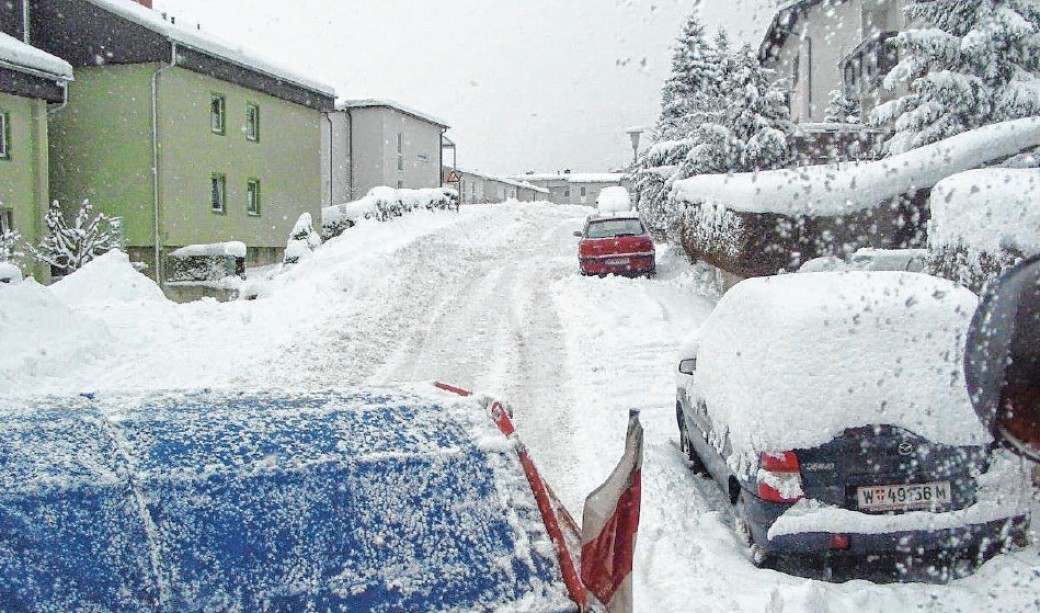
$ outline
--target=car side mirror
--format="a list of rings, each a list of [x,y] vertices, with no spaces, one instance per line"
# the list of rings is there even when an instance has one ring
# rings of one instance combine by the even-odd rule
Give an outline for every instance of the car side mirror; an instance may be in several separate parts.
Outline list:
[[[580,231],[574,231],[573,234],[573,236],[577,237],[581,237],[582,236],[582,232]]]
[[[987,287],[969,328],[965,348],[965,378],[973,406],[983,423],[998,440],[1005,441],[1021,455],[1040,462],[1040,256],[1031,258],[1007,271],[997,282]]]
[[[693,358],[681,360],[678,367],[679,372],[683,374],[690,375],[694,375],[696,370],[696,360],[697,359]]]

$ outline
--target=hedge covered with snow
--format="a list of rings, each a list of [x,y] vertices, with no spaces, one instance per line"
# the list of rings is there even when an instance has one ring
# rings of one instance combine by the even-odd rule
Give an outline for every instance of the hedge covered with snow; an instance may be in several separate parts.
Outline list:
[[[830,255],[844,256],[861,247],[896,248],[923,247],[930,188],[948,176],[998,161],[1040,145],[1040,117],[993,124],[876,162],[812,166],[803,168],[752,173],[702,175],[675,182],[670,204],[675,234],[690,256],[706,260],[726,270],[744,276],[770,275],[816,257]]]
[[[375,219],[379,221],[386,221],[414,210],[458,210],[459,200],[457,191],[450,188],[398,189],[383,186],[372,188],[365,197],[356,201],[322,208],[322,238],[326,240],[338,235],[361,219]]]
[[[938,183],[932,191],[932,218],[929,224],[929,269],[935,274],[962,284],[977,292],[988,282],[1024,258],[1040,253],[1040,169],[994,169],[975,170],[955,175]]]

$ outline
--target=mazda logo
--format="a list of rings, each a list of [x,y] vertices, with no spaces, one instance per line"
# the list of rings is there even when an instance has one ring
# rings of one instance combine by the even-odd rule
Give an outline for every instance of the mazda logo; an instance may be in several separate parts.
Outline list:
[[[898,449],[899,454],[905,456],[910,455],[913,451],[913,445],[908,442],[904,442],[899,444]]]

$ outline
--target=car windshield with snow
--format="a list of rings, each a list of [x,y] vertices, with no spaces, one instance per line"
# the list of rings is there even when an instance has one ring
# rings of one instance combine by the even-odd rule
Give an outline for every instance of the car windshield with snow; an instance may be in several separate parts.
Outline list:
[[[917,565],[937,575],[961,572],[1024,537],[1030,497],[1020,463],[1006,451],[997,450],[972,410],[960,365],[966,326],[978,301],[968,290],[923,274],[891,272],[822,272],[743,281],[727,293],[688,344],[680,362],[676,409],[682,448],[694,469],[707,473],[734,507],[736,528],[757,565],[785,556],[814,557],[836,566],[897,559],[902,573]]]

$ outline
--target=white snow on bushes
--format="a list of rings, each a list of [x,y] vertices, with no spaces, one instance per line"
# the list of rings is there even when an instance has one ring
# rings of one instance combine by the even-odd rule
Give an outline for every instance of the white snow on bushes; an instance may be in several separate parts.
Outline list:
[[[347,226],[361,219],[371,218],[385,220],[415,210],[424,209],[428,210],[453,208],[458,199],[455,190],[447,188],[397,189],[384,186],[379,186],[371,189],[365,197],[352,202],[322,208],[322,228],[331,228],[337,226]]]
[[[1040,118],[1034,117],[989,125],[883,160],[857,164],[842,163],[754,173],[700,175],[674,183],[675,195],[680,201],[720,205],[730,210],[751,213],[773,213],[786,215],[839,216],[875,206],[900,195],[931,187],[944,178],[1040,145]]]
[[[917,273],[887,272],[820,273],[749,279],[738,284],[725,295],[701,329],[692,393],[704,399],[718,429],[728,428],[734,454],[729,463],[743,471],[760,453],[812,447],[828,442],[847,428],[877,424],[900,426],[939,444],[980,444],[990,440],[972,410],[961,365],[964,336],[978,299],[970,291],[944,280]]]
[[[974,170],[958,174],[939,182],[933,190],[931,198],[931,219],[929,225],[929,244],[933,247],[965,247],[971,257],[983,252],[994,254],[1007,249],[1015,249],[1027,255],[1040,253],[1040,169],[1005,169],[995,168]]]

